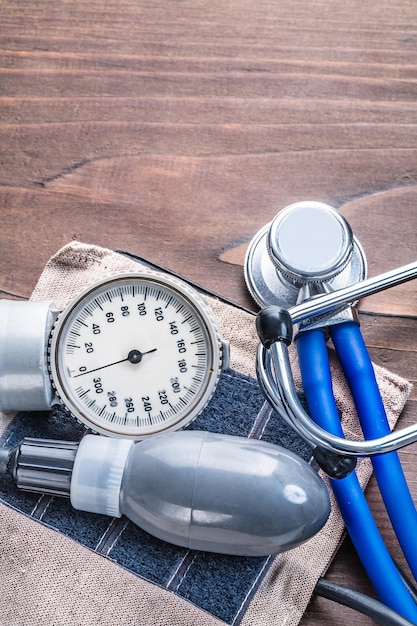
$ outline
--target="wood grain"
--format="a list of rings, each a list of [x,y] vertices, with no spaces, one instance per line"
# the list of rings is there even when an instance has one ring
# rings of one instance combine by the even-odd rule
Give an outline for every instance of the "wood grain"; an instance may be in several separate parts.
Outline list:
[[[369,276],[416,259],[417,205],[417,3],[413,0],[362,1],[314,0],[213,0],[152,0],[67,0],[55,4],[44,0],[1,0],[0,11],[0,293],[7,297],[28,298],[46,261],[59,247],[74,239],[140,254],[242,305],[256,309],[245,288],[242,266],[245,250],[254,233],[288,203],[305,199],[322,200],[338,208],[350,221],[368,256]],[[360,302],[362,328],[375,361],[415,382],[417,289],[410,283]],[[342,547],[327,576],[369,592],[369,586],[348,540]],[[302,624],[367,624],[372,622],[323,600],[314,599]],[[401,558],[373,482],[367,492],[394,555]],[[414,447],[401,452],[414,495],[417,496]],[[417,401],[415,390],[400,423],[413,423]]]

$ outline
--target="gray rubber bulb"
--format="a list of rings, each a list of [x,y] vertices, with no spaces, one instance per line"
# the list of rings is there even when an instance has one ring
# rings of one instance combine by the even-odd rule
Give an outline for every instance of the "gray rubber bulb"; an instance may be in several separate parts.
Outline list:
[[[299,457],[283,448],[253,439],[196,431],[179,431],[153,437],[135,444],[129,441],[88,435],[81,441],[75,460],[71,483],[71,502],[75,508],[118,516],[125,515],[138,526],[158,538],[186,548],[235,555],[261,556],[289,550],[306,541],[321,529],[330,514],[330,500],[325,484],[315,471]]]

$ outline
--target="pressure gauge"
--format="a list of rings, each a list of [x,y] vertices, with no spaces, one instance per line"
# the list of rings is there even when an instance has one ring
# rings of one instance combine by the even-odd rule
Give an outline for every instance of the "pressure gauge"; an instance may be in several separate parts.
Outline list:
[[[144,271],[117,275],[99,281],[85,289],[58,315],[48,341],[48,368],[53,390],[53,402],[59,402],[88,428],[100,434],[137,440],[166,431],[182,428],[195,418],[208,403],[217,385],[221,370],[228,366],[228,345],[221,340],[206,303],[197,292],[182,281],[153,271]]]

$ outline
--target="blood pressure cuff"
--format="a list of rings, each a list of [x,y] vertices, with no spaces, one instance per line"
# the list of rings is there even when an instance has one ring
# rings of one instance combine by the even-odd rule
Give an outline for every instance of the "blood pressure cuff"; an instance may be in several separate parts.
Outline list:
[[[317,580],[327,569],[340,543],[344,526],[334,500],[328,522],[319,533],[302,546],[279,555],[267,557],[234,557],[193,551],[171,545],[150,536],[125,518],[117,519],[73,510],[67,499],[18,491],[11,479],[3,476],[0,481],[0,623],[12,626],[143,626],[253,626],[269,624],[293,626],[299,623],[311,598]],[[214,296],[205,294],[223,338],[230,342],[230,368],[222,374],[218,388],[208,406],[190,428],[259,438],[288,448],[308,460],[311,451],[266,404],[255,377],[255,357],[258,343],[254,315]],[[76,242],[61,249],[48,263],[32,295],[32,300],[53,300],[59,309],[88,284],[114,273],[137,270],[142,261],[131,256]],[[16,445],[26,436],[72,440],[81,438],[84,429],[62,410],[56,408],[48,413],[2,414],[0,424],[0,445]],[[411,390],[407,382],[376,366],[376,373],[392,427],[396,421]],[[352,400],[337,362],[333,360],[332,365],[335,394],[346,434],[353,438],[360,436]],[[371,474],[370,460],[362,460],[358,465],[358,476],[364,489]],[[296,384],[300,387],[300,376],[291,353]]]

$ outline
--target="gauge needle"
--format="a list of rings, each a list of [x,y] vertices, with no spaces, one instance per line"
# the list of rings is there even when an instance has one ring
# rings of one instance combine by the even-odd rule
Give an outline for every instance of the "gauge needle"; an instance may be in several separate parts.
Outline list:
[[[158,349],[156,348],[143,352],[136,350],[131,350],[126,358],[122,359],[118,361],[107,364],[88,371],[84,371],[80,373],[75,375],[74,378],[77,377],[95,372],[108,367],[125,362],[129,362],[133,364],[137,364],[141,362],[144,355],[149,354],[154,352]]]

